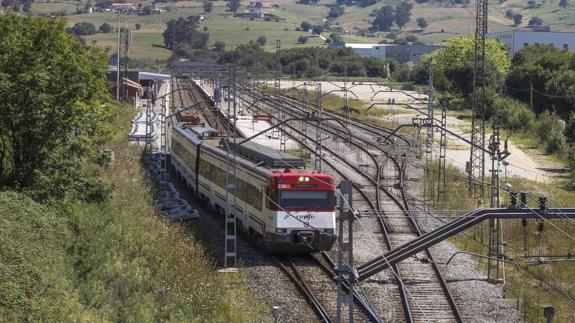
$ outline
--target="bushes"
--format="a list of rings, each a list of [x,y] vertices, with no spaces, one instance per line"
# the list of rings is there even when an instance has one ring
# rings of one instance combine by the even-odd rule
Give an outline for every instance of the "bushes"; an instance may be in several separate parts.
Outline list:
[[[216,322],[256,322],[264,315],[264,304],[257,304],[241,282],[242,274],[223,276],[215,272],[202,246],[184,226],[168,222],[155,214],[151,195],[152,185],[146,178],[140,165],[141,149],[128,144],[125,134],[132,115],[124,112],[122,118],[115,121],[123,126],[109,146],[116,154],[115,162],[106,168],[105,179],[114,179],[115,187],[110,200],[101,203],[75,202],[50,208],[35,203],[25,196],[8,192],[0,192],[0,299],[0,317],[7,321],[98,321],[147,322],[169,321]]]
[[[72,234],[67,226],[66,219],[58,215],[52,210],[33,201],[22,194],[3,190],[0,194],[0,262],[0,311],[0,317],[7,322],[26,321],[52,321],[58,318],[67,318],[72,321],[81,320],[80,311],[84,309],[79,303],[71,283],[70,266],[66,253]],[[90,316],[86,315],[85,320]]]
[[[545,150],[549,153],[564,152],[566,142],[564,132],[565,124],[556,113],[545,110],[539,117],[535,128],[539,143],[544,145]]]
[[[535,116],[528,106],[515,99],[504,97],[498,97],[494,100],[495,112],[502,117],[502,126],[511,133],[526,132],[533,128],[535,120]]]

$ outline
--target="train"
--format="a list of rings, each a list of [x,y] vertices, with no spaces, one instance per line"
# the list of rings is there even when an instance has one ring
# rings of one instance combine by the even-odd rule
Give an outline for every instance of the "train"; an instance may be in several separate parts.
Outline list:
[[[336,240],[335,231],[336,227],[335,210],[336,203],[334,177],[328,174],[304,169],[304,160],[255,143],[236,144],[219,136],[216,130],[205,126],[176,125],[172,127],[170,145],[170,162],[175,173],[201,203],[223,215],[234,208],[238,227],[244,231],[267,250],[273,252],[313,252],[330,250]],[[236,167],[230,169],[230,160],[234,160]],[[230,188],[226,197],[226,187]]]

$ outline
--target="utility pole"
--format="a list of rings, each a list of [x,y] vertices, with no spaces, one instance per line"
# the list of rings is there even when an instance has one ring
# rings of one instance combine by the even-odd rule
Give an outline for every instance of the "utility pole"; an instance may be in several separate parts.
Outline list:
[[[120,50],[121,52],[120,43],[120,16],[121,14],[119,10],[118,12],[117,33],[117,56],[116,69],[117,67],[116,76],[116,100],[119,101],[120,99]]]
[[[316,105],[317,111],[316,115],[317,119],[316,138],[316,150],[314,164],[314,170],[321,172],[322,170],[322,145],[321,141],[322,131],[322,120],[321,122],[322,114],[322,96],[321,83],[317,81],[316,86]]]
[[[500,208],[499,182],[499,163],[509,156],[509,152],[507,150],[507,143],[505,143],[505,147],[503,152],[500,151],[500,130],[499,125],[500,121],[498,116],[494,118],[492,127],[493,133],[491,137],[489,147],[491,154],[491,178],[490,201],[490,208]],[[501,227],[502,223],[500,219],[489,219],[489,225],[488,280],[500,278],[500,263],[499,259],[502,253],[501,236],[502,232]]]
[[[432,156],[433,144],[433,135],[434,131],[433,127],[434,119],[434,98],[433,75],[433,61],[431,58],[429,67],[428,86],[428,117],[429,123],[427,129],[427,133],[426,152],[429,160]]]
[[[446,185],[446,148],[447,144],[446,131],[446,116],[448,105],[448,101],[444,98],[441,103],[441,117],[440,140],[439,156],[438,175],[438,188],[437,201],[439,202],[441,196],[445,195]]]
[[[356,277],[354,273],[353,260],[353,224],[354,216],[353,212],[352,195],[353,189],[352,182],[348,180],[344,180],[340,182],[339,189],[341,196],[339,202],[339,208],[338,255],[337,278],[338,293],[337,296],[337,318],[336,322],[342,322],[342,313],[343,307],[347,305],[349,312],[348,322],[353,322],[353,287]],[[343,228],[346,220],[348,223],[347,241],[345,241],[344,229]],[[348,284],[348,293],[346,294],[343,289],[343,281],[347,278]],[[344,205],[347,204],[347,209]]]

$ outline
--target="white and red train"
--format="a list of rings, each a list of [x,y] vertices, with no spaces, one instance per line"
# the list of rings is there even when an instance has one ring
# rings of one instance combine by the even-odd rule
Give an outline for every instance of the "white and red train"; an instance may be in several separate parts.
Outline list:
[[[235,189],[230,190],[229,200],[235,198],[236,217],[238,226],[263,244],[265,248],[271,251],[315,251],[330,250],[336,239],[335,232],[336,224],[335,217],[334,178],[328,174],[285,167],[278,168],[282,163],[286,167],[286,154],[274,151],[261,145],[246,144],[255,154],[264,157],[259,160],[248,154],[242,154],[237,150],[235,177],[229,182],[234,183]],[[214,129],[176,125],[172,128],[171,143],[171,163],[175,171],[199,200],[224,215],[226,208],[226,174],[228,156],[223,148],[221,138],[210,136]]]

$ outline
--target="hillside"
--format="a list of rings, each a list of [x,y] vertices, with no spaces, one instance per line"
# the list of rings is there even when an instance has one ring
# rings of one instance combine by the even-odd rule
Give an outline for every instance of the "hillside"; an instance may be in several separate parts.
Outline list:
[[[213,1],[213,12],[205,13],[201,1],[184,1],[169,3],[158,3],[157,6],[168,10],[162,14],[142,15],[131,14],[127,16],[126,23],[133,28],[140,23],[141,28],[134,31],[130,57],[139,59],[162,60],[167,59],[171,53],[164,45],[161,33],[166,29],[166,21],[192,15],[203,15],[206,19],[201,23],[200,31],[210,32],[209,47],[217,41],[223,41],[229,48],[255,40],[260,36],[267,37],[266,51],[274,51],[275,39],[282,39],[282,48],[324,45],[324,41],[317,37],[310,37],[306,44],[296,44],[299,36],[311,36],[310,32],[296,31],[297,27],[305,20],[313,25],[320,24],[326,19],[330,7],[337,3],[333,0],[321,1],[316,5],[297,4],[295,0],[270,1],[274,6],[261,11],[278,17],[277,22],[274,17],[269,21],[259,18],[253,20],[233,16],[232,12],[228,11],[224,1]],[[474,2],[466,6],[444,2],[421,3],[414,2],[410,20],[403,29],[402,35],[414,34],[420,42],[433,44],[457,34],[467,34],[474,31]],[[527,8],[527,1],[519,0],[490,2],[489,19],[489,31],[494,32],[514,29],[513,21],[505,17],[505,13],[509,8],[523,16],[521,27],[526,27],[529,19],[535,16],[539,17],[555,31],[575,31],[575,4],[570,4],[564,9],[558,6],[559,0],[536,2]],[[332,27],[340,26],[352,34],[344,37],[347,42],[357,42],[376,43],[387,37],[389,33],[377,33],[370,37],[358,36],[369,27],[373,18],[369,15],[383,6],[383,1],[366,7],[346,6],[343,15],[329,21]],[[89,22],[98,27],[105,22],[115,27],[117,23],[117,14],[110,12],[97,12],[90,14],[73,14],[79,9],[78,2],[69,1],[49,2],[43,1],[32,4],[32,10],[37,14],[45,14],[65,11],[69,27],[78,22]],[[114,48],[116,40],[115,33],[99,34],[86,36],[86,41],[96,41],[103,46]],[[415,20],[420,17],[426,18],[428,25],[423,31],[418,27]],[[248,13],[248,1],[242,1],[238,12]],[[136,2],[135,5],[151,6],[151,2]],[[384,3],[394,5],[400,1],[394,0]],[[397,27],[393,27],[392,32],[398,33]]]

